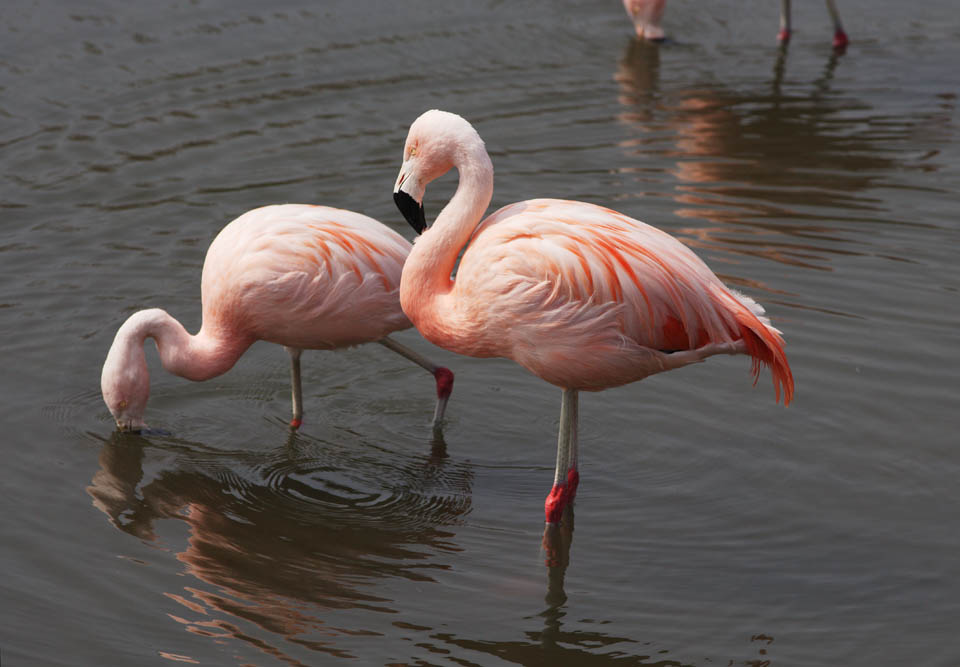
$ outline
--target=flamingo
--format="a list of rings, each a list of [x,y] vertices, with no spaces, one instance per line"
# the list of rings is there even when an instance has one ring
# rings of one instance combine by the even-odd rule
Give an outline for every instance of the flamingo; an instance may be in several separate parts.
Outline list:
[[[106,358],[100,379],[103,397],[120,430],[141,430],[149,392],[149,376],[144,353],[145,338],[154,338],[162,365],[170,373],[199,382],[227,372],[254,341],[264,340],[285,346],[291,359],[292,428],[299,428],[303,418],[300,361],[303,349],[329,350],[375,341],[415,362],[435,376],[438,399],[434,416],[434,429],[439,428],[454,381],[453,373],[387,336],[412,325],[401,310],[398,297],[401,269],[411,246],[403,237],[372,218],[354,212],[322,206],[287,204],[252,209],[226,225],[212,242],[206,254],[201,281],[202,325],[197,335],[190,335],[178,321],[162,309],[141,310],[131,315],[119,329]]]
[[[634,23],[636,33],[639,38],[654,41],[662,41],[666,36],[660,24],[667,0],[623,0],[624,7]],[[833,0],[826,0],[826,5],[834,27],[833,48],[841,52],[849,45],[849,39],[842,26],[838,11]],[[791,0],[781,0],[780,26],[778,34],[779,43],[786,44],[792,35],[791,21]]]
[[[785,355],[783,339],[755,301],[726,287],[690,249],[663,231],[607,208],[579,201],[536,199],[510,204],[480,222],[493,194],[493,167],[482,139],[468,121],[452,113],[431,109],[410,126],[394,191],[395,202],[416,232],[420,235],[403,268],[399,296],[404,311],[427,341],[469,357],[508,357],[540,378],[563,389],[554,484],[545,502],[546,524],[555,526],[575,495],[578,482],[578,392],[603,390],[633,382],[658,372],[676,369],[718,354],[749,354],[755,383],[762,364],[771,367],[776,398],[789,404],[794,392],[792,374]],[[426,185],[454,167],[459,171],[458,190],[428,229],[422,203]]]

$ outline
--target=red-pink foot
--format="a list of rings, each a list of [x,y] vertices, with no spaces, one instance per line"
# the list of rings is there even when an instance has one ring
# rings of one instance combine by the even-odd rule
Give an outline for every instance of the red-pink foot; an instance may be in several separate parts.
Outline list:
[[[779,32],[777,38],[781,44],[785,44],[789,42],[791,35],[791,31],[785,28],[781,28]]]
[[[437,395],[439,399],[447,399],[451,395],[454,383],[454,374],[448,368],[442,367],[438,367],[434,373],[434,376],[436,381]]]
[[[845,51],[849,43],[848,35],[841,29],[836,31],[833,40],[833,46],[834,50],[841,53]]]
[[[561,518],[565,508],[573,502],[579,481],[579,476],[577,470],[571,469],[568,473],[567,480],[562,483],[554,485],[545,502],[545,519],[547,524],[559,524]]]

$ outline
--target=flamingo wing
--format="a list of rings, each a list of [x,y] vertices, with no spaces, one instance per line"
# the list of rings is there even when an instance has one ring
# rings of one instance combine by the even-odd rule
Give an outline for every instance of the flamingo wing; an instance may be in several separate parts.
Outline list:
[[[349,211],[327,207],[290,204],[264,207],[245,213],[225,228],[210,246],[204,267],[203,284],[204,319],[230,316],[233,325],[246,330],[255,338],[303,349],[327,349],[372,341],[410,325],[399,306],[398,291],[402,267],[411,246],[403,237],[371,218]]]
[[[517,203],[498,210],[481,223],[461,261],[457,277],[457,290],[472,293],[474,298],[460,300],[485,309],[484,314],[468,314],[498,323],[491,330],[511,333],[498,339],[511,348],[501,354],[513,357],[545,379],[565,387],[563,377],[545,377],[546,368],[566,367],[577,374],[585,388],[600,388],[630,382],[660,369],[654,351],[665,353],[702,348],[708,344],[741,342],[754,359],[754,374],[762,363],[772,365],[778,397],[782,386],[788,401],[792,392],[792,381],[783,351],[783,341],[754,301],[727,288],[691,250],[665,232],[612,210],[582,202],[540,199]],[[564,364],[540,362],[549,341],[564,359]],[[631,360],[643,357],[644,361],[631,371]],[[596,369],[596,379],[587,381],[591,370],[585,365]]]

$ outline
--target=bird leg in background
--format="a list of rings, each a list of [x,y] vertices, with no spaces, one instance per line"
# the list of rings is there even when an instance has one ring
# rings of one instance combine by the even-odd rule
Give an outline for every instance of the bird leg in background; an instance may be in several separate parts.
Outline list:
[[[778,38],[779,42],[784,44],[789,41],[791,34],[791,15],[790,0],[781,0],[780,29],[779,28]]]
[[[834,30],[833,47],[837,52],[841,53],[845,50],[849,43],[849,39],[844,30],[834,0],[826,0],[826,5],[832,21]],[[790,0],[781,0],[781,5],[780,28],[778,35],[778,39],[781,44],[786,44],[789,40],[792,33],[791,20],[791,9]]]
[[[387,348],[414,362],[432,374],[436,380],[437,402],[433,422],[433,428],[435,432],[440,429],[448,401],[453,388],[454,375],[448,368],[436,365],[426,357],[386,336],[378,342]]]
[[[292,407],[293,415],[290,424],[291,428],[296,429],[302,424],[303,411],[302,408],[302,395],[301,380],[300,357],[303,350],[284,346],[291,358],[291,377]]]
[[[564,389],[562,395],[561,411],[554,485],[545,502],[545,516],[547,524],[559,524],[564,508],[573,503],[576,492],[579,478],[577,467],[578,463],[578,389]]]
[[[834,29],[833,48],[838,52],[843,52],[849,43],[848,37],[843,29],[838,12],[835,5],[834,0],[826,0],[827,8],[834,25]]]

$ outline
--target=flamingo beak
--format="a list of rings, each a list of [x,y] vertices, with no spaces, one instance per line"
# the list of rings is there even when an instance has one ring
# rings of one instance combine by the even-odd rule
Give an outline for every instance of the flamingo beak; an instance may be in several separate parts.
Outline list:
[[[411,196],[402,190],[399,190],[393,194],[395,203],[408,222],[418,235],[422,233],[426,227],[425,215],[422,203],[418,202]]]
[[[424,188],[417,175],[414,160],[408,159],[402,165],[394,190],[394,200],[401,213],[418,235],[423,233],[426,226],[425,215],[422,203],[424,192]]]

